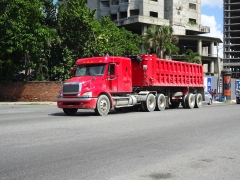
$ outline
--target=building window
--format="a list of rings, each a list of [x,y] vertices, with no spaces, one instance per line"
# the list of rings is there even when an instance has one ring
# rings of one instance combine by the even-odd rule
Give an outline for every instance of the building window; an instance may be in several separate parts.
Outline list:
[[[150,1],[158,2],[158,0],[152,0]]]
[[[198,24],[196,22],[196,19],[193,19],[189,18],[189,20],[188,24],[194,25]]]
[[[154,12],[150,11],[150,16],[153,17],[158,17],[158,13],[156,12]]]
[[[112,0],[112,1],[111,5],[119,5],[119,0]]]
[[[130,16],[139,15],[139,9],[135,9],[137,10],[130,10]]]
[[[111,14],[110,18],[111,18],[112,21],[117,20],[117,14]]]
[[[196,9],[196,4],[190,3],[189,4],[189,9],[197,10]]]
[[[109,8],[110,6],[109,0],[107,1],[108,0],[104,1],[101,1],[100,4],[100,8]]]
[[[128,3],[130,1],[128,0],[122,0],[119,2],[124,3]]]
[[[127,12],[120,12],[120,20],[122,18],[126,18],[127,16]]]

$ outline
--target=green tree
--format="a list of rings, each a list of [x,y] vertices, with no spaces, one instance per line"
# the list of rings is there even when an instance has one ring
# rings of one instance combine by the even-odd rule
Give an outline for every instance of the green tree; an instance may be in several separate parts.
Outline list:
[[[178,48],[174,45],[178,43],[178,37],[173,35],[173,30],[171,27],[163,25],[164,26],[151,25],[143,35],[142,37],[143,39],[145,49],[148,53],[155,52],[157,55],[157,57],[162,58],[164,57],[164,53],[167,51],[170,56],[174,51],[176,53],[178,50]]]
[[[94,16],[95,12],[86,7],[86,0],[71,0],[60,2],[55,5],[51,0],[0,0],[0,81],[10,81],[13,75],[24,72],[26,81],[28,81],[30,76],[36,80],[57,80],[61,78],[63,80],[68,79],[71,75],[70,69],[77,58],[103,55],[107,54],[112,55],[139,54],[142,39],[139,36],[128,31],[123,28],[117,28],[109,17],[103,17],[100,23]]]
[[[0,52],[1,50],[0,58],[2,63],[1,73],[1,77],[5,76],[7,80],[11,79],[12,75],[22,70],[26,71],[25,72],[25,80],[28,81],[30,72],[33,69],[41,62],[42,51],[44,47],[45,38],[49,36],[50,32],[49,28],[43,25],[44,13],[43,15],[42,9],[44,9],[43,3],[39,0],[2,0],[1,4],[5,5],[1,8],[0,23],[0,30],[1,28],[0,37]]]
[[[57,5],[53,4],[52,0],[42,0],[44,6],[44,10],[43,8],[42,11],[44,15],[43,22],[43,26],[48,27],[49,29],[49,33],[46,37],[44,43],[44,47],[41,59],[41,63],[37,64],[36,68],[34,72],[36,79],[41,81],[44,80],[58,80],[58,76],[57,78],[55,72],[56,65],[59,63],[59,54],[61,54],[61,47],[60,49],[61,40],[59,36],[57,31],[58,27],[57,18]]]
[[[94,15],[95,11],[93,11],[86,7],[86,0],[69,0],[67,1],[58,1],[57,25],[57,29],[61,42],[61,44],[58,50],[59,51],[58,62],[53,65],[52,70],[52,76],[56,79],[60,79],[64,80],[70,78],[71,74],[70,70],[77,58],[86,57],[90,53],[86,53],[86,49],[88,49],[91,38],[92,26],[96,20],[95,21]]]
[[[116,27],[109,17],[110,16],[104,16],[106,17],[102,17],[101,23],[97,22],[95,23],[92,30],[92,40],[87,48],[91,49],[92,51],[92,56],[109,54],[110,55],[114,55],[118,56],[130,54],[139,54],[140,52],[140,48],[139,48],[142,42],[141,37],[138,35],[126,30],[127,29]],[[89,53],[88,56],[90,55]]]
[[[68,47],[71,52],[72,50],[73,56],[73,60],[74,60],[79,57],[82,57],[84,53],[84,49],[86,44],[90,39],[90,35],[92,27],[92,22],[96,21],[95,20],[94,17],[95,11],[93,11],[86,7],[86,0],[67,0],[69,1],[64,1],[64,3],[60,4],[58,8],[58,21],[59,35],[62,41],[63,48],[64,47]]]
[[[119,28],[112,22],[108,16],[102,18],[100,22],[94,17],[95,12],[86,7],[86,0],[69,0],[59,5],[58,12],[58,21],[59,35],[61,39],[62,54],[62,56],[59,64],[63,65],[68,71],[70,70],[70,66],[74,64],[76,59],[83,57],[102,56],[107,54],[112,55],[138,54],[140,53],[141,37],[128,31],[123,28]],[[61,73],[67,72],[57,65],[55,67],[55,72],[59,69]],[[63,64],[62,63],[65,58],[65,63]],[[71,62],[66,62],[67,59]],[[66,64],[69,66],[64,66]]]
[[[201,60],[199,58],[199,53],[195,52],[194,53],[191,49],[187,49],[186,52],[186,53],[181,55],[181,59],[187,62],[196,63],[201,64]]]

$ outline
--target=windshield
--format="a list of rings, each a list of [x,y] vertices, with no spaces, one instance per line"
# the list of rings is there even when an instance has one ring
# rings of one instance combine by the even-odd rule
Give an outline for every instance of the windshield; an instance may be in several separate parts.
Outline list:
[[[103,64],[99,65],[82,65],[77,67],[75,76],[99,76],[103,75],[105,69],[105,65]]]

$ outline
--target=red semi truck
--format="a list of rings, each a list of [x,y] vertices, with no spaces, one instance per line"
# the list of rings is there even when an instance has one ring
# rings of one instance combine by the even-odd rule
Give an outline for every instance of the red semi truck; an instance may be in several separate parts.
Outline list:
[[[185,108],[200,108],[204,99],[204,81],[203,66],[199,64],[175,61],[171,60],[159,59],[154,55],[140,55],[138,56],[119,57],[113,56],[95,57],[78,59],[72,71],[72,78],[63,83],[62,88],[59,92],[57,98],[57,104],[60,109],[61,107],[66,115],[73,115],[80,109],[94,109],[96,113],[103,116],[108,114],[111,108],[118,111],[125,110],[134,110],[141,109],[142,111],[151,112],[155,110],[160,111],[170,107],[174,108],[178,108],[180,104]]]

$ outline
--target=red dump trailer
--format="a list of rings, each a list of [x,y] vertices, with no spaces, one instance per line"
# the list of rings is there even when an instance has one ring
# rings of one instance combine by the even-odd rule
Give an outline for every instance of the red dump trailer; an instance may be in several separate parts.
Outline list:
[[[78,59],[72,71],[73,77],[62,84],[62,88],[59,92],[57,98],[57,104],[60,109],[61,107],[66,115],[73,115],[80,109],[94,109],[97,114],[102,115],[107,115],[112,108],[118,111],[133,110],[140,110],[148,112],[157,111],[161,111],[167,108],[178,108],[180,104],[185,108],[200,108],[204,99],[204,78],[203,67],[199,64],[175,61],[171,60],[159,59],[154,55],[139,55],[137,56],[129,56],[125,57],[107,56]]]

